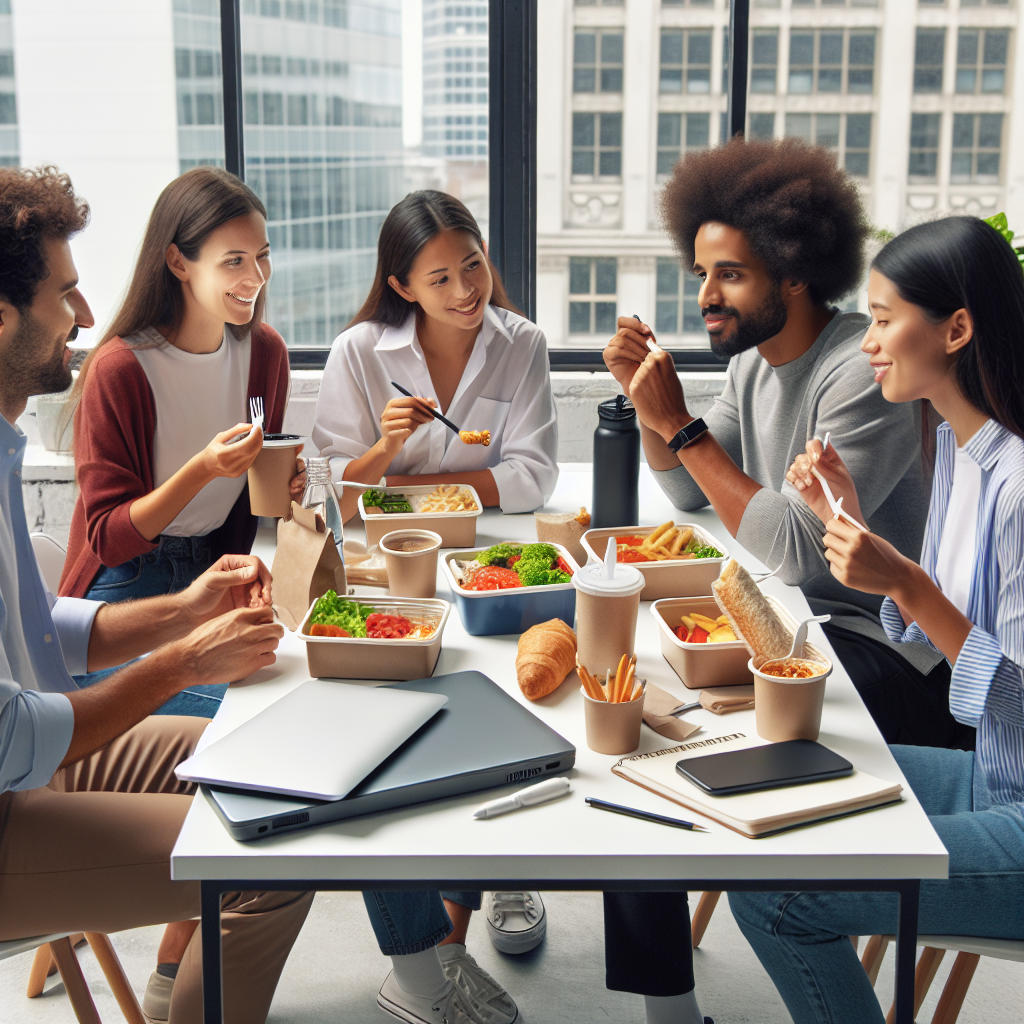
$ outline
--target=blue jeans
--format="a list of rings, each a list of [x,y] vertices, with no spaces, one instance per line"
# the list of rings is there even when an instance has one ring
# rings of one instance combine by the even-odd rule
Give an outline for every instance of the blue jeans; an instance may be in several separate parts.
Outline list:
[[[385,956],[404,955],[418,953],[435,946],[453,930],[439,891],[364,891],[362,896],[381,951]]]
[[[973,811],[972,785],[975,754],[966,751],[893,745],[892,752],[949,854],[949,879],[922,881],[919,920],[919,934],[965,935],[1018,940],[1024,938],[1024,821],[1008,806]],[[828,893],[730,893],[729,900],[734,917],[779,991],[795,1024],[883,1024],[883,1011],[847,936],[896,933],[897,897],[894,893]]]
[[[89,599],[113,603],[176,593],[186,588],[213,564],[207,538],[161,536],[156,549],[119,566],[101,568],[84,597]],[[179,693],[156,710],[154,714],[212,718],[220,706],[227,684],[194,686]],[[73,677],[80,689],[102,681],[125,666],[116,667]]]

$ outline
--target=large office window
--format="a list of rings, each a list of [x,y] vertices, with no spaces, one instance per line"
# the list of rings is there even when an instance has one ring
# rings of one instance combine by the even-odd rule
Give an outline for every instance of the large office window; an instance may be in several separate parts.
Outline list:
[[[913,88],[915,93],[942,93],[945,41],[945,28],[917,28],[915,42]]]
[[[573,89],[579,93],[621,93],[623,88],[623,70],[624,48],[623,32],[614,30],[577,30],[575,34],[573,64]]]
[[[571,334],[593,334],[609,336],[615,333],[617,317],[617,260],[613,257],[588,258],[571,257],[569,263],[569,330]]]
[[[812,93],[831,93],[868,94],[873,93],[875,54],[875,35],[873,31],[851,31],[840,29],[807,30],[793,29],[790,34],[788,89],[789,94]]]
[[[660,92],[666,93],[710,94],[711,89],[711,66],[712,34],[710,30],[684,30],[666,29],[661,32],[660,51]]]
[[[957,44],[956,93],[961,94],[1003,94],[1005,87],[1010,33],[1008,29],[979,29],[961,28],[958,33]]]

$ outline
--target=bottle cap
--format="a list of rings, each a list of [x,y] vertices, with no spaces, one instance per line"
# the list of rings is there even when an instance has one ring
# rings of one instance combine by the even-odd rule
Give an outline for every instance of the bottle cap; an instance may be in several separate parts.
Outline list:
[[[620,394],[613,399],[607,400],[598,404],[599,419],[618,422],[634,420],[636,416],[635,409],[632,402],[624,395]]]

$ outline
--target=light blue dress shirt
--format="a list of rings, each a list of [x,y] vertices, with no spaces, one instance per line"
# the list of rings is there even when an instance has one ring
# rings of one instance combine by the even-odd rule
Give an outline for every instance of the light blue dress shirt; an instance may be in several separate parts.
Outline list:
[[[27,440],[24,434],[0,415],[0,509],[14,542],[14,551],[4,550],[0,565],[5,567],[0,580],[0,638],[7,620],[7,611],[17,603],[36,688],[24,688],[11,666],[19,662],[0,641],[0,791],[33,789],[46,785],[68,751],[74,727],[73,709],[65,694],[76,689],[71,673],[86,673],[89,637],[100,602],[70,598],[55,599],[44,586],[32,548],[23,505],[21,470]]]
[[[1024,821],[1024,440],[990,419],[968,442],[963,450],[982,468],[975,551],[964,550],[961,557],[974,560],[967,616],[974,625],[952,669],[949,699],[951,713],[961,723],[978,727],[974,782],[974,803],[976,811],[1003,805]],[[956,442],[951,426],[943,424],[938,428],[935,472],[921,565],[933,578],[952,488]],[[897,607],[888,597],[881,608],[881,621],[892,640],[931,642],[915,622],[907,628]]]

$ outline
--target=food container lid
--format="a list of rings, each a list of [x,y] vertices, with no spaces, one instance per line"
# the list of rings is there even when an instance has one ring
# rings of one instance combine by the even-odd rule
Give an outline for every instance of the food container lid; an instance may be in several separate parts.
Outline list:
[[[646,581],[641,572],[630,564],[623,563],[617,564],[614,577],[610,579],[606,577],[604,562],[591,562],[582,567],[574,573],[572,582],[575,588],[589,595],[614,597],[623,596],[631,596],[644,588]]]
[[[302,436],[296,434],[276,433],[264,434],[263,448],[289,448],[298,447],[302,442]]]

